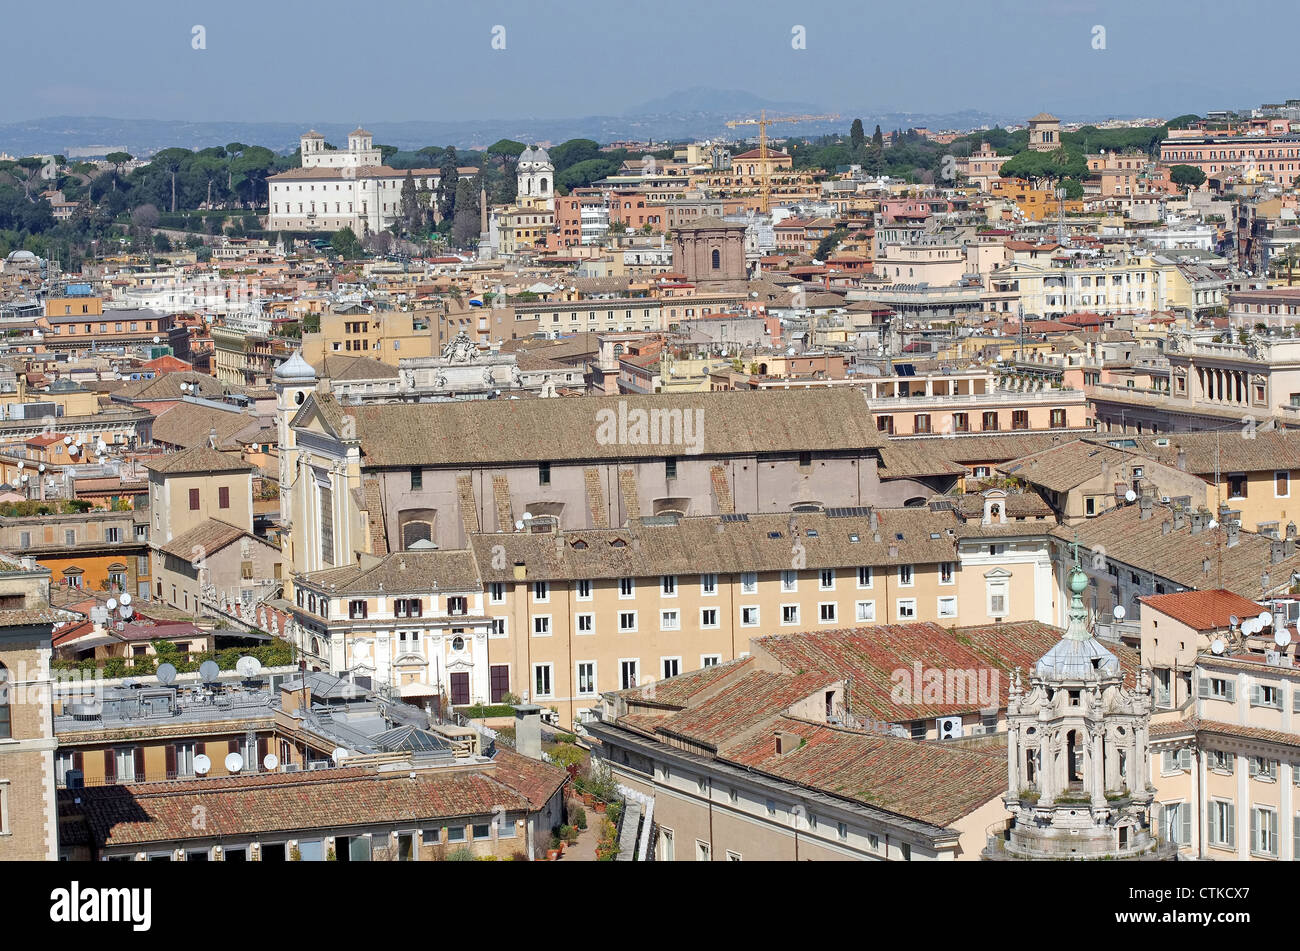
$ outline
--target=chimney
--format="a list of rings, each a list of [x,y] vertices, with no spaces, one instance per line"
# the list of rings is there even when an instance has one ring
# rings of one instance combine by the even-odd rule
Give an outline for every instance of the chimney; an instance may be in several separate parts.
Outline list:
[[[1186,520],[1186,514],[1182,504],[1175,504],[1172,506],[1173,518],[1173,530],[1180,530],[1184,527]]]
[[[535,704],[527,703],[515,705],[516,753],[535,759],[541,759],[541,707]]]
[[[1181,471],[1186,471],[1187,464],[1186,451],[1180,447],[1177,453],[1177,468]]]
[[[1286,527],[1285,534],[1286,539],[1295,539],[1297,536],[1297,527],[1295,521],[1289,521]]]
[[[217,432],[215,427],[209,429],[208,440],[208,447],[213,450],[217,449]]]
[[[1165,519],[1162,523],[1162,535],[1166,535],[1170,534],[1172,528],[1171,523],[1169,519]]]
[[[783,756],[799,748],[800,747],[802,738],[796,734],[778,730],[775,733],[775,751],[777,756]]]
[[[1270,543],[1270,563],[1276,564],[1283,560],[1285,556],[1284,541],[1276,539]]]
[[[1289,558],[1295,554],[1296,550],[1296,539],[1287,538],[1283,542],[1284,557]]]
[[[1204,528],[1208,519],[1208,512],[1198,510],[1190,513],[1190,531],[1192,535],[1198,535]]]
[[[1239,538],[1240,523],[1234,519],[1229,519],[1223,523],[1226,533],[1226,544],[1229,548],[1234,547],[1238,544]]]
[[[1140,514],[1140,520],[1147,520],[1151,518],[1153,507],[1153,498],[1148,492],[1143,491],[1139,498],[1138,502]]]
[[[525,563],[522,561],[517,561],[514,565],[514,579],[517,581],[524,581],[527,577],[527,571]]]

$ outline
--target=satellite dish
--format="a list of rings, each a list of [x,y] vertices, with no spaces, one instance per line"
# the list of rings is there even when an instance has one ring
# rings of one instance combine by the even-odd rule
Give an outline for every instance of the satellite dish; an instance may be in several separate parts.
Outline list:
[[[331,759],[336,766],[340,765],[348,755],[348,749],[341,747],[336,747],[331,754]]]
[[[131,606],[125,606],[120,609],[120,612],[123,618],[129,618],[134,614],[134,610]]]
[[[1126,609],[1121,605],[1116,605],[1113,611],[1113,615],[1116,620],[1123,620],[1126,615]]]
[[[195,773],[200,776],[207,774],[211,767],[211,759],[205,754],[200,754],[194,757],[193,766]]]
[[[1265,627],[1271,625],[1273,620],[1271,613],[1264,611],[1258,615],[1258,620],[1261,625]]]
[[[255,657],[245,655],[239,658],[236,663],[236,669],[243,678],[248,679],[256,677],[261,670],[261,662]]]
[[[72,436],[65,436],[63,441],[65,445],[71,445],[73,441]]]
[[[44,473],[46,469],[45,463],[40,463],[37,468],[39,473]]]
[[[1236,627],[1241,623],[1236,615],[1230,615],[1229,621],[1230,627]]]
[[[19,460],[17,464],[17,468],[20,470],[24,468],[24,461],[20,460]]]
[[[1259,630],[1259,622],[1254,618],[1249,618],[1242,622],[1241,627],[1242,634],[1253,635]]]
[[[165,662],[157,668],[156,675],[160,684],[165,685],[170,685],[174,683],[176,679],[177,673],[175,666],[170,663]]]
[[[1136,500],[1137,496],[1135,492],[1130,488],[1125,494],[1125,500],[1130,503]]]
[[[1283,626],[1278,626],[1274,632],[1274,642],[1280,647],[1285,647],[1290,645],[1291,641],[1291,636],[1289,631]]]
[[[202,663],[199,670],[200,676],[203,682],[208,683],[213,683],[217,682],[221,670],[215,661],[209,660]]]
[[[79,447],[75,445],[68,446],[68,451],[70,455],[76,455],[79,451]]]
[[[1225,643],[1222,638],[1216,638],[1212,643],[1211,648],[1212,652],[1217,655],[1223,654],[1225,650]]]
[[[524,521],[532,520],[533,516],[530,511],[525,511],[522,516]]]
[[[131,603],[132,597],[129,593],[124,593],[119,597],[120,604],[124,605],[128,605]]]
[[[225,757],[224,764],[227,771],[232,774],[237,773],[243,768],[244,764],[242,755],[236,752],[231,752]]]
[[[109,611],[116,610],[118,603],[115,598],[109,598],[106,603],[106,606]]]
[[[516,530],[519,531],[523,529],[524,523],[520,520],[516,520],[515,525]]]
[[[268,771],[273,771],[278,767],[279,763],[278,757],[275,754],[267,753],[263,760],[263,766]]]
[[[133,688],[137,685],[138,682],[136,678],[132,677],[127,677],[122,682],[121,686],[128,689]]]

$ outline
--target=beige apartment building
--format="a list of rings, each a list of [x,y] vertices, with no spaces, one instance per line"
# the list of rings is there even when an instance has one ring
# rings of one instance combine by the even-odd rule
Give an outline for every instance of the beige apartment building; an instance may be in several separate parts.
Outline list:
[[[151,540],[155,545],[167,543],[209,519],[216,518],[233,525],[251,528],[253,523],[252,477],[255,467],[243,462],[237,454],[225,453],[203,446],[196,447],[155,458],[146,463],[149,483],[149,507],[152,514]]]
[[[0,553],[0,861],[56,860],[58,856],[58,823],[54,784],[54,751],[57,745],[53,729],[50,666],[53,624],[62,618],[48,607],[49,571]]]
[[[396,367],[403,358],[435,356],[435,342],[425,312],[390,310],[369,311],[359,307],[338,311],[328,311],[321,314],[319,332],[302,334],[302,356],[310,364],[318,367],[326,356],[365,356]]]

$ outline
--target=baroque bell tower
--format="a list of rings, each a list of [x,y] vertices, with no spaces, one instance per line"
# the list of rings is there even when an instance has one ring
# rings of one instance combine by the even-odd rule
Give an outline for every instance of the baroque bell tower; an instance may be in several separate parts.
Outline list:
[[[1093,635],[1082,596],[1090,582],[1078,562],[1078,549],[1067,579],[1071,598],[1068,625],[1063,637],[1032,667],[1029,690],[1023,689],[1016,670],[1008,700],[1008,790],[1003,799],[1013,818],[1006,837],[991,839],[985,859],[1171,859],[1177,847],[1159,842],[1150,827],[1151,789],[1148,734],[1152,703],[1145,669],[1138,669],[1136,686],[1127,687],[1118,658]]]

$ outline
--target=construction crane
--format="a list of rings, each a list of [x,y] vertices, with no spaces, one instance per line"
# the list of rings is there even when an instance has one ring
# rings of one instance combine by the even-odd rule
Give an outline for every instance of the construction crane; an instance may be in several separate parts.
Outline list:
[[[767,144],[767,128],[770,124],[788,122],[829,121],[841,119],[839,114],[819,115],[798,115],[767,118],[766,111],[762,110],[759,118],[751,118],[727,121],[726,125],[730,128],[758,125],[760,132],[760,181],[761,211],[766,214],[769,210],[771,188]]]

